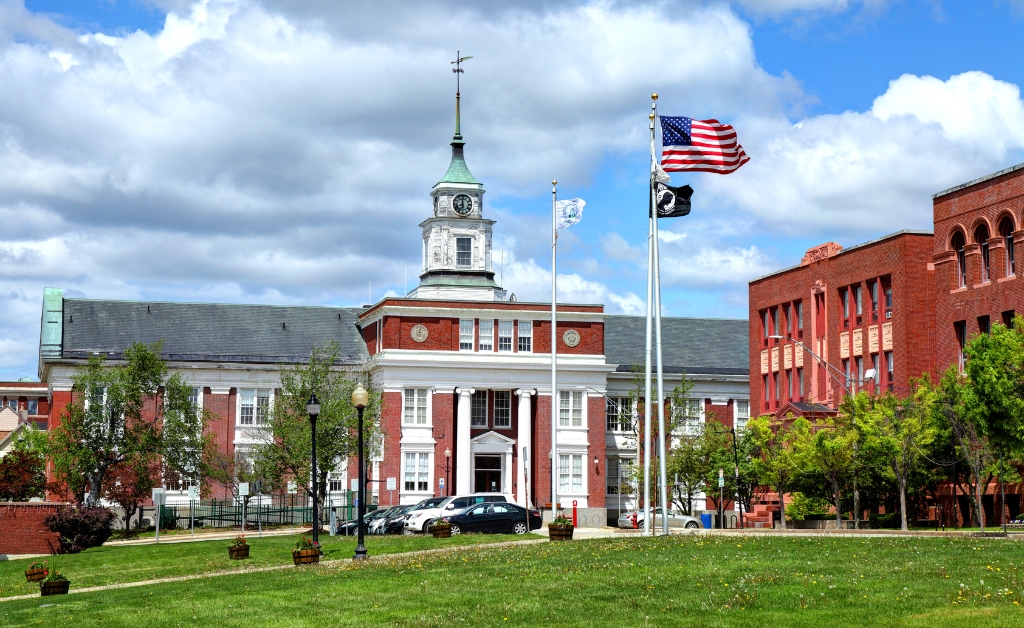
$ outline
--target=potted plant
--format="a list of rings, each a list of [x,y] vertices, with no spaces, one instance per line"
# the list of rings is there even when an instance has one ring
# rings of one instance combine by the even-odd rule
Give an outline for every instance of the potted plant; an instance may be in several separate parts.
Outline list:
[[[62,574],[57,569],[49,572],[46,576],[40,583],[41,596],[46,596],[64,594],[68,593],[70,585],[70,581]]]
[[[34,560],[25,571],[26,578],[28,582],[41,582],[48,574],[48,568],[47,561],[39,562]]]
[[[434,538],[449,538],[452,536],[451,531],[451,523],[445,518],[441,518],[434,522],[430,529],[431,532]]]
[[[321,552],[321,548],[319,544],[306,537],[302,537],[296,544],[292,552],[293,556],[293,560],[295,565],[318,563]]]
[[[244,535],[240,535],[234,538],[229,545],[229,559],[236,560],[247,559],[249,556],[249,551],[250,547],[245,539]]]
[[[548,524],[549,536],[549,540],[554,541],[567,541],[572,539],[573,535],[574,526],[571,519],[562,514],[560,514]]]

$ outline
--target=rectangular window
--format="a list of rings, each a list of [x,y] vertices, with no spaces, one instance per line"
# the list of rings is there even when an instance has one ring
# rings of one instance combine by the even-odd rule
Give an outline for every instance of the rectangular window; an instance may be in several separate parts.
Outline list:
[[[429,453],[407,453],[405,455],[405,466],[404,491],[428,491],[430,487],[429,476]]]
[[[405,424],[414,425],[425,425],[427,422],[427,389],[405,389],[403,420]]]
[[[606,399],[606,429],[610,432],[624,432],[632,430],[632,405],[630,397],[610,397]]]
[[[703,399],[698,399],[686,398],[679,409],[676,419],[679,430],[683,435],[692,436],[699,434],[702,421]]]
[[[888,390],[893,392],[894,386],[894,361],[893,354],[891,351],[885,353],[886,371],[887,373],[886,378]]]
[[[986,334],[990,333],[991,326],[990,323],[990,318],[988,315],[979,317],[978,318],[979,333]]]
[[[27,403],[27,411],[29,415],[38,415],[38,399],[30,399]]]
[[[793,336],[793,331],[795,319],[794,320],[793,314],[792,303],[787,303],[784,308],[786,317],[785,324],[785,328],[787,331],[786,335]]]
[[[850,310],[849,297],[849,290],[845,288],[840,290],[840,295],[842,307],[843,323],[844,329],[849,327]]]
[[[774,400],[777,405],[781,397],[781,379],[778,373],[773,375],[774,381]]]
[[[852,380],[851,363],[849,359],[843,359],[842,364],[843,371],[845,378],[845,385],[847,390],[852,389]]]
[[[795,303],[796,317],[796,327],[797,325],[796,334],[796,338],[802,338],[803,334],[804,321],[803,318],[802,301],[798,301]]]
[[[494,391],[494,428],[511,428],[511,391]]]
[[[771,313],[772,318],[773,334],[777,336],[780,335],[780,319],[779,315],[780,313],[778,308],[774,308]]]
[[[959,369],[962,373],[965,363],[965,353],[964,353],[966,341],[966,321],[954,322],[954,330],[956,337],[958,348],[958,355],[957,359]]]
[[[200,409],[202,406],[202,389],[197,387],[193,387],[189,396],[189,400],[193,407]]]
[[[1007,276],[1015,276],[1015,262],[1014,239],[1012,233],[1009,233],[1004,236],[1005,240],[1005,246],[1007,258]]]
[[[520,320],[518,323],[518,352],[532,352],[532,321],[524,321]]]
[[[794,396],[794,384],[795,384],[793,375],[794,371],[791,369],[786,372],[788,391],[788,398],[791,402]]]
[[[456,240],[456,263],[457,267],[462,267],[466,268],[471,266],[472,262],[472,238],[464,237],[458,237]]]
[[[471,426],[474,427],[486,428],[488,424],[488,394],[486,390],[479,390],[474,392],[471,398]]]
[[[240,401],[240,425],[262,425],[266,423],[269,411],[270,389],[240,389],[239,393]]]
[[[615,458],[608,458],[606,461],[606,494],[611,495],[616,495],[619,493],[621,481],[620,474],[620,468],[619,459]]]
[[[871,281],[869,284],[869,289],[871,301],[871,317],[872,321],[878,321],[879,317],[879,296],[878,292],[879,286],[877,281]]]
[[[474,319],[459,319],[459,347],[460,351],[473,351],[474,345]]]
[[[737,431],[741,431],[745,428],[750,416],[749,407],[749,400],[736,400],[736,416],[735,427]]]
[[[765,410],[768,409],[770,401],[769,396],[768,375],[762,375],[762,397]]]
[[[989,245],[988,241],[985,241],[980,244],[980,248],[982,265],[982,283],[990,281],[990,264]]]
[[[763,344],[767,346],[768,336],[770,335],[769,328],[770,330],[769,321],[769,314],[767,310],[761,311],[761,318],[763,334],[762,338],[763,340]]]
[[[855,358],[856,370],[856,388],[859,389],[863,382],[864,378],[864,368],[863,359],[860,355]]]
[[[860,285],[853,286],[853,293],[855,308],[856,315],[859,323],[863,313],[862,291]]]
[[[494,333],[494,321],[491,319],[481,319],[479,322],[479,351],[493,351],[494,349],[493,341]]]
[[[583,461],[583,456],[578,454],[567,455],[559,454],[559,493],[582,493],[583,489],[582,475]]]
[[[881,370],[881,365],[878,359],[878,354],[870,354],[870,368],[874,370],[873,382],[876,387],[880,384]]]
[[[18,403],[17,399],[12,398],[8,398],[6,403],[7,407],[16,412],[17,412],[18,408]]]
[[[582,415],[583,395],[582,391],[560,391],[559,424],[562,427],[582,427]]]
[[[892,319],[893,295],[891,281],[891,277],[887,276],[881,279],[883,293],[884,295],[884,299],[885,319]]]
[[[333,472],[328,475],[328,491],[332,493],[339,493],[347,490],[344,474],[335,472]]]
[[[797,375],[796,375],[798,383],[799,393],[799,398],[802,400],[805,396],[805,387],[803,373],[803,368],[798,368],[796,371]]]
[[[498,351],[508,352],[512,351],[513,323],[511,320],[499,320],[498,331]]]
[[[1013,329],[1014,326],[1013,323],[1015,315],[1015,310],[1010,310],[1002,313],[1002,320],[1004,325],[1009,329]]]

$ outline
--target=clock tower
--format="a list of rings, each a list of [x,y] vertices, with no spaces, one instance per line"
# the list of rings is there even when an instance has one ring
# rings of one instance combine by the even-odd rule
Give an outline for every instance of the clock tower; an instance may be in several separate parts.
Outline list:
[[[456,300],[499,301],[505,299],[506,292],[495,282],[492,266],[492,227],[496,222],[483,218],[483,186],[469,171],[464,158],[464,143],[460,130],[460,95],[457,90],[455,134],[452,143],[452,158],[446,174],[431,190],[433,206],[432,216],[421,223],[423,246],[420,284],[406,295],[413,298]]]

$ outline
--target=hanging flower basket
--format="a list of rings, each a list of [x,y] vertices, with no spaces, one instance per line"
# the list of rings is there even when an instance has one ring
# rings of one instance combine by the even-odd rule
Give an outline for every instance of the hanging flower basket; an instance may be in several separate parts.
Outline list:
[[[452,536],[451,529],[451,525],[448,521],[440,520],[431,526],[430,530],[434,538],[449,538]]]

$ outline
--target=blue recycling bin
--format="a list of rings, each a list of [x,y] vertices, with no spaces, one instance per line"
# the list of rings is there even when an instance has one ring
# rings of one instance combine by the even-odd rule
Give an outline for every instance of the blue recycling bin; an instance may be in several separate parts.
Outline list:
[[[702,524],[705,529],[712,529],[712,514],[708,513],[702,513],[700,517]]]

